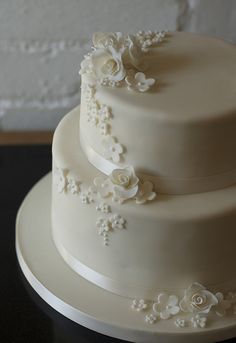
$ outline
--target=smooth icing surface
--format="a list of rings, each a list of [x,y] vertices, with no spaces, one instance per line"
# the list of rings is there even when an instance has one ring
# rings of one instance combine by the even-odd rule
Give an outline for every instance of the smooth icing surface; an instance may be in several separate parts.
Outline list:
[[[163,41],[147,55],[149,67],[146,73],[147,77],[154,78],[156,82],[148,92],[142,93],[134,91],[130,91],[123,87],[105,87],[97,84],[95,98],[99,103],[107,105],[112,110],[112,118],[110,123],[112,134],[123,147],[122,157],[118,164],[122,166],[132,165],[136,171],[157,176],[168,180],[169,186],[164,185],[160,182],[159,192],[180,194],[201,192],[223,188],[236,182],[236,161],[235,157],[236,143],[236,84],[235,80],[236,70],[236,47],[217,39],[185,33],[168,33]],[[104,155],[104,149],[103,138],[100,131],[88,121],[86,94],[82,90],[81,106],[80,129],[86,145],[92,147],[99,155]],[[82,76],[82,88],[86,83],[86,77]],[[185,188],[181,183],[187,181],[189,186]],[[180,187],[175,184],[180,182]]]
[[[192,283],[196,281],[208,287],[222,287],[226,290],[236,286],[236,270],[235,266],[236,256],[235,242],[236,204],[236,185],[215,191],[200,194],[178,195],[164,195],[159,194],[155,200],[142,206],[128,200],[125,204],[121,205],[106,199],[106,204],[112,208],[112,214],[116,214],[125,220],[124,228],[121,220],[117,222],[120,228],[114,229],[109,236],[110,243],[108,247],[104,246],[98,235],[100,212],[90,205],[90,196],[85,194],[81,201],[79,196],[70,192],[63,191],[64,182],[62,177],[60,193],[55,183],[56,168],[69,171],[70,176],[80,180],[81,185],[91,186],[95,177],[103,175],[88,162],[79,145],[79,108],[76,108],[63,119],[56,130],[53,142],[53,186],[52,213],[53,235],[56,246],[73,269],[77,270],[77,262],[86,267],[82,273],[86,278],[87,269],[94,271],[97,284],[103,287],[126,296],[148,298],[155,296],[158,289],[185,289]],[[218,120],[221,124],[217,132],[222,135],[233,116],[226,116],[226,120]],[[144,150],[153,137],[151,133],[145,136],[145,143],[141,146]],[[128,121],[131,115],[133,104],[125,115]],[[209,136],[214,135],[215,130],[209,126]],[[91,136],[91,129],[87,126],[86,137]],[[205,122],[210,121],[210,113],[206,113]],[[220,141],[223,147],[228,137],[225,133],[225,139]],[[175,166],[181,169],[181,163],[176,160]],[[149,113],[148,117],[157,120],[153,113]],[[217,41],[216,46],[220,46],[225,44]],[[118,118],[114,129],[119,128]],[[136,162],[143,158],[139,150],[139,157]],[[183,40],[178,35],[174,35],[177,40]],[[188,122],[187,126],[190,130],[192,124]],[[117,109],[115,117],[120,117]],[[141,119],[141,111],[136,115]],[[202,117],[203,133],[205,127]],[[213,117],[213,126],[217,119]],[[156,128],[162,122],[157,121]],[[191,136],[189,132],[188,136],[191,144]],[[231,159],[231,164],[235,163],[235,159]],[[70,182],[70,189],[75,190]],[[212,159],[222,158],[218,155]],[[106,89],[106,93],[114,91]],[[186,119],[183,114],[181,121]],[[131,136],[128,141],[132,143]],[[120,103],[120,108],[125,104]],[[178,125],[175,127],[178,133]],[[130,123],[127,128],[131,129]],[[149,155],[143,156],[148,159]]]

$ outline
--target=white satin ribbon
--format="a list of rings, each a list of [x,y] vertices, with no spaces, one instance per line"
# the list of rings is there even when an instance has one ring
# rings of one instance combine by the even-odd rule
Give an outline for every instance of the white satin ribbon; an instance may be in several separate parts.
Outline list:
[[[68,265],[77,273],[84,278],[94,284],[108,291],[121,296],[130,298],[134,298],[136,297],[141,298],[150,299],[155,296],[158,290],[156,287],[152,289],[153,288],[142,287],[133,285],[129,285],[112,279],[102,274],[97,272],[84,264],[77,259],[72,256],[64,247],[54,236],[53,238],[56,246],[60,254]]]
[[[84,278],[94,284],[108,291],[121,296],[129,298],[140,298],[151,299],[155,297],[158,292],[163,292],[163,288],[161,289],[157,287],[152,287],[132,285],[127,284],[124,282],[120,282],[95,271],[81,262],[70,254],[64,247],[56,238],[54,234],[53,236],[54,242],[60,254],[68,265],[77,273]],[[176,289],[165,289],[165,291],[172,292],[176,291]],[[179,291],[183,291],[185,290],[180,288]]]
[[[132,285],[112,279],[102,274],[97,272],[84,264],[70,254],[58,240],[53,236],[54,242],[60,254],[68,265],[77,273],[84,278],[97,286],[115,294],[125,297],[133,299],[138,298],[149,300],[154,299],[158,293],[166,292],[172,294],[183,294],[185,290],[188,286],[185,288],[178,287],[174,288],[169,288],[165,287],[161,288],[156,285],[153,287],[149,287],[142,285]],[[221,284],[217,284],[204,285],[207,287],[216,292],[223,289],[226,291],[231,291],[229,290],[235,289],[236,280],[231,280]]]
[[[175,178],[163,177],[151,175],[140,173],[136,171],[138,177],[144,180],[148,180],[152,182],[155,186],[155,190],[159,193],[166,194],[188,194],[199,193],[216,190],[227,187],[236,183],[236,169],[229,171],[224,173],[216,174],[204,177],[194,178]],[[106,159],[92,148],[86,141],[84,135],[80,131],[80,141],[82,149],[87,158],[90,163],[100,171],[109,176],[114,169],[123,168],[110,161]]]

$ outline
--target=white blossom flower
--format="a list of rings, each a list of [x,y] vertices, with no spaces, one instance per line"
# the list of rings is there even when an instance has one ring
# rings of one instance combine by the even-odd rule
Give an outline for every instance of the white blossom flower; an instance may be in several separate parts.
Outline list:
[[[96,210],[101,212],[107,214],[111,212],[111,209],[109,205],[103,202],[101,203],[96,206]]]
[[[207,317],[203,316],[199,314],[197,314],[191,318],[191,322],[192,322],[194,328],[205,328],[206,326],[207,321]]]
[[[145,92],[146,91],[155,83],[155,79],[149,78],[148,80],[145,75],[145,74],[141,72],[137,72],[134,76],[130,75],[126,76],[125,80],[128,86],[129,91],[130,90],[132,89],[137,90],[141,92]]]
[[[182,328],[186,327],[186,320],[181,318],[177,318],[174,323],[175,323],[175,324],[178,328]]]
[[[145,316],[145,322],[149,324],[154,324],[157,320],[157,316],[154,314],[149,314]]]
[[[147,304],[144,299],[134,299],[132,302],[131,308],[136,311],[141,312],[139,311],[143,311],[147,308]]]
[[[177,315],[175,314],[179,313],[180,309],[178,305],[178,297],[174,295],[170,295],[170,296],[165,293],[162,293],[158,295],[157,302],[153,304],[153,309],[154,313],[158,314],[162,319],[167,319],[171,317],[173,315]]]
[[[108,106],[103,104],[98,111],[98,115],[100,119],[101,122],[105,122],[109,120],[111,117],[111,110]]]
[[[83,204],[90,204],[94,202],[94,198],[96,193],[96,190],[91,187],[89,187],[88,190],[82,193],[81,193],[80,197]]]
[[[113,189],[114,187],[109,178],[103,177],[98,177],[94,178],[94,185],[95,185],[98,192],[101,196],[101,197],[105,198],[107,197],[113,193]]]
[[[111,228],[109,220],[106,218],[99,218],[96,223],[96,227],[97,225],[99,235],[104,235],[102,234],[106,233],[111,230]]]
[[[117,169],[113,170],[110,176],[111,183],[113,184],[113,189],[114,199],[116,199],[121,203],[128,199],[132,198],[137,194],[138,188],[138,184],[139,180],[135,173],[134,168],[130,166],[123,169]]]
[[[55,178],[55,183],[57,187],[58,192],[61,193],[66,191],[67,189],[67,178],[68,170],[66,169],[57,168],[56,167],[54,176]]]
[[[70,177],[68,178],[68,182],[67,189],[73,194],[78,194],[80,191],[79,182],[74,179],[75,178]]]
[[[109,218],[110,224],[111,222],[111,227],[114,229],[121,229],[125,228],[125,222],[126,222],[124,218],[119,215],[115,214]]]
[[[136,196],[136,203],[139,204],[143,204],[148,201],[152,201],[156,196],[156,194],[153,190],[153,184],[149,181],[144,181],[142,184],[140,181],[139,186],[139,188],[138,192]]]
[[[111,159],[116,163],[120,161],[120,155],[122,154],[123,150],[122,146],[118,143],[116,143],[114,138],[112,136],[108,136],[102,141],[104,148],[103,154],[106,159]]]
[[[180,301],[180,307],[183,312],[198,313],[207,313],[210,311],[211,307],[216,305],[218,304],[218,300],[216,296],[212,293],[209,291],[205,289],[205,287],[198,283],[193,283],[185,292],[184,298]]]
[[[218,301],[218,304],[213,307],[213,308],[217,315],[221,317],[225,316],[226,312],[226,310],[230,308],[231,306],[231,304],[229,300],[224,299],[224,295],[221,293],[219,292],[215,294],[215,295]]]

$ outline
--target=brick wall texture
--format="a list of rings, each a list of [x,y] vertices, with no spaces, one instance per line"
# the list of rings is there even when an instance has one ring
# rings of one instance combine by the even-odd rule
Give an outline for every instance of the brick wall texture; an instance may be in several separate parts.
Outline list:
[[[139,30],[180,30],[201,33],[220,37],[236,44],[236,0],[95,0],[0,0],[0,130],[43,130],[54,129],[62,116],[80,102],[80,78],[78,74],[79,66],[83,56],[90,49],[92,33],[96,31],[120,31],[134,33]]]

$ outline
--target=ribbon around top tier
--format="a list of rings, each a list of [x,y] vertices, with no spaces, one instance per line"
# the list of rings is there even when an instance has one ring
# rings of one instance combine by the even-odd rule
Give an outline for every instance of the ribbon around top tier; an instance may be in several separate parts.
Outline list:
[[[154,185],[157,192],[161,194],[179,195],[188,194],[200,193],[217,190],[223,188],[228,187],[236,183],[236,168],[227,172],[216,174],[211,175],[203,177],[189,178],[180,178],[164,177],[160,176],[141,173],[136,170],[136,173],[139,178],[143,180],[147,180],[151,181]],[[104,174],[109,175],[116,169],[124,168],[126,166],[120,166],[106,159],[100,154],[93,149],[86,141],[84,135],[80,131],[80,141],[82,149],[88,160],[91,164]]]

